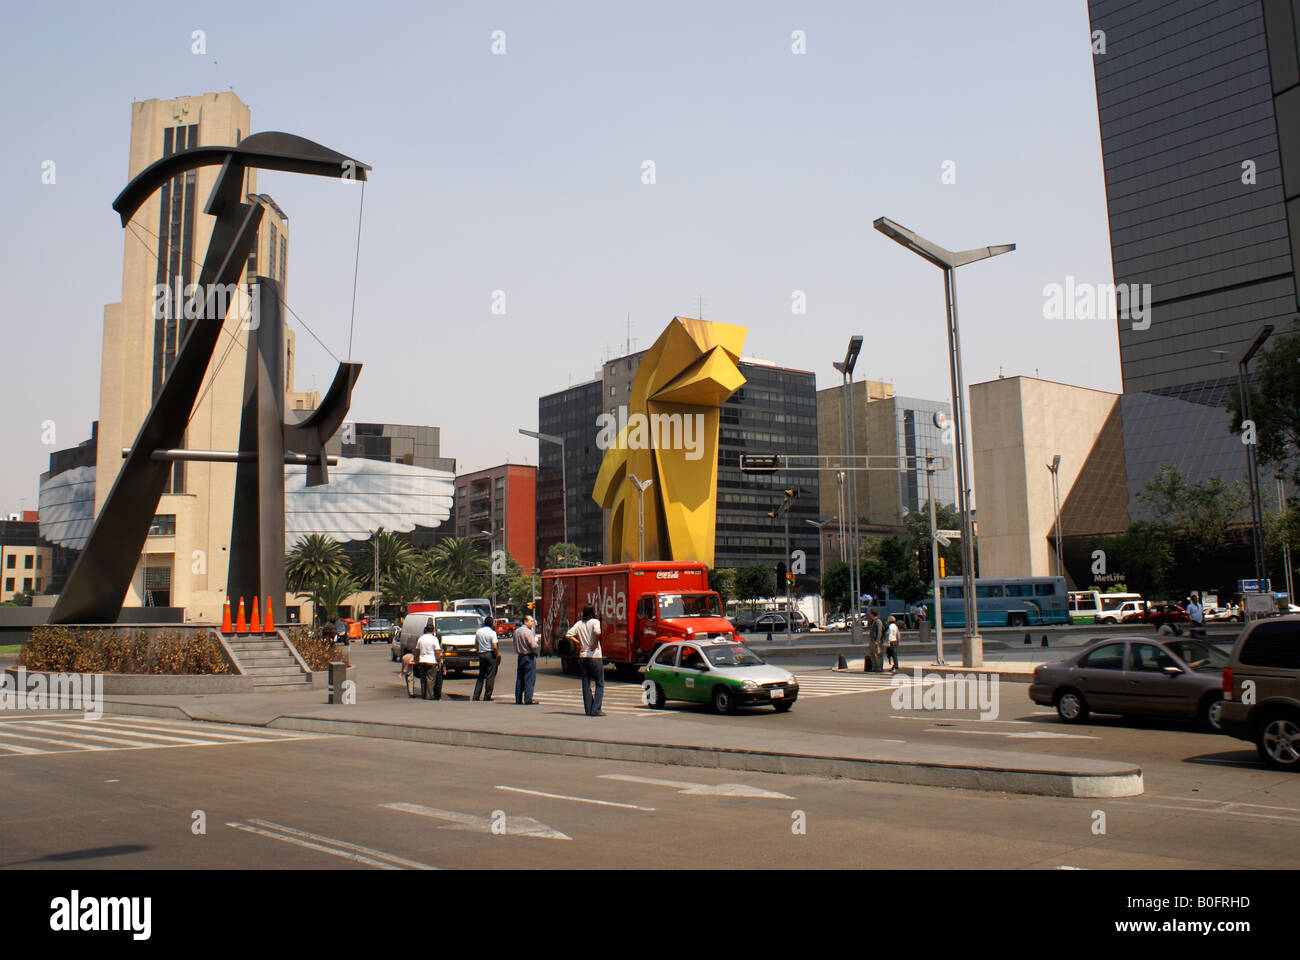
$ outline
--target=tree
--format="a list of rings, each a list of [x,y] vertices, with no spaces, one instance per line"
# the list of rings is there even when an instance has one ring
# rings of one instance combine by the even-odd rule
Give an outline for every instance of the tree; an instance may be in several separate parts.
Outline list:
[[[838,562],[831,565],[824,573],[822,585],[822,595],[826,604],[834,610],[843,611],[848,609],[850,600],[849,564],[842,562]]]
[[[736,569],[718,569],[709,569],[709,588],[719,594],[725,608],[726,603],[737,598],[736,593]]]
[[[400,606],[403,618],[408,611],[410,603],[422,599],[426,590],[425,578],[419,567],[413,562],[397,569],[383,579],[379,597],[383,603]]]
[[[379,579],[381,585],[399,569],[417,562],[418,554],[408,541],[398,534],[390,531],[379,530],[371,536],[365,549],[357,551],[351,560],[350,573],[364,588],[379,589],[375,582],[375,554],[377,541],[379,558]]]
[[[774,571],[770,568],[762,565],[754,565],[736,569],[735,580],[736,595],[739,600],[750,603],[752,611],[753,602],[761,598],[773,596]]]
[[[922,551],[928,555],[930,550],[929,502],[925,501],[918,510],[911,513],[904,520],[904,540],[910,552]],[[938,556],[944,560],[946,576],[958,576],[961,571],[961,540],[952,540],[947,547],[939,546]],[[960,514],[951,506],[936,502],[936,525],[938,529],[960,529],[961,524]]]
[[[1168,533],[1149,523],[1137,522],[1122,534],[1100,540],[1097,545],[1104,551],[1111,566],[1124,571],[1127,583],[1144,596],[1163,596],[1169,589],[1174,557],[1174,552]]]
[[[581,560],[581,550],[577,545],[569,542],[562,542],[551,545],[547,550],[544,569],[552,569],[568,567]]]
[[[343,573],[346,569],[346,558],[340,543],[320,534],[312,534],[300,538],[285,559],[286,586],[298,596],[312,598],[314,615],[320,608],[320,586],[331,576]]]
[[[423,561],[431,592],[438,594],[438,598],[447,601],[458,597],[481,596],[485,594],[488,569],[488,559],[469,538],[447,537],[424,555]]]
[[[316,587],[315,598],[319,605],[315,610],[324,610],[327,620],[335,619],[338,615],[338,610],[343,601],[360,590],[360,584],[345,572],[337,572],[329,575]]]
[[[1292,484],[1300,487],[1300,334],[1300,319],[1292,320],[1292,329],[1287,333],[1274,336],[1270,344],[1258,354],[1254,361],[1254,381],[1250,386],[1250,404],[1258,459],[1262,463],[1272,465],[1279,470],[1290,466]],[[1244,434],[1238,394],[1234,392],[1229,403],[1229,410],[1232,415],[1230,430],[1245,439],[1249,439],[1249,432]]]
[[[1227,541],[1228,527],[1243,520],[1242,515],[1250,501],[1246,484],[1242,482],[1227,483],[1217,476],[1193,484],[1176,465],[1164,465],[1144,486],[1136,498],[1155,515],[1154,525],[1181,534],[1202,551],[1213,551],[1221,548]]]

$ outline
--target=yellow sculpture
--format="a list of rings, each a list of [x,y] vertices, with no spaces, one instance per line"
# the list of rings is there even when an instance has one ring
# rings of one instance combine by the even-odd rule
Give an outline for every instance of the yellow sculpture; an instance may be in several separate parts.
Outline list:
[[[616,418],[607,414],[600,418],[597,444],[606,451],[594,486],[593,499],[610,512],[610,556],[613,563],[639,560],[640,495],[630,477],[652,482],[644,493],[644,560],[695,560],[714,566],[720,406],[746,382],[738,367],[746,332],[744,327],[676,316],[643,357],[632,384],[628,405]]]

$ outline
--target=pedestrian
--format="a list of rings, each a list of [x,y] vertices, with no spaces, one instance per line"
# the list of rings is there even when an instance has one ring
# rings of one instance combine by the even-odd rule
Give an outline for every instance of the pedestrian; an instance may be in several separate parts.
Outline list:
[[[869,611],[869,619],[867,625],[867,650],[864,660],[864,672],[883,668],[883,660],[881,648],[884,626],[879,617],[879,610],[873,606]]]
[[[603,655],[600,644],[601,628],[593,607],[588,605],[583,608],[581,620],[570,628],[564,636],[574,641],[577,647],[582,679],[582,690],[585,713],[589,716],[604,716],[602,709],[604,686],[604,672]]]
[[[426,700],[441,700],[444,669],[441,654],[441,646],[436,634],[433,619],[429,617],[422,635],[417,642],[417,661],[415,668],[421,683],[421,697]]]
[[[496,674],[500,661],[497,632],[491,619],[485,619],[475,636],[478,659],[478,676],[472,697],[474,701],[480,700],[480,695],[484,701],[492,701]]]
[[[531,615],[527,615],[515,630],[513,636],[517,659],[515,695],[517,705],[533,705],[539,702],[534,699],[534,686],[536,674],[536,661],[539,645],[534,632],[535,620]]]
[[[1185,608],[1190,623],[1189,632],[1194,631],[1203,631],[1204,627],[1204,609],[1200,602],[1199,594],[1193,592]]]
[[[897,652],[900,639],[899,628],[895,616],[890,615],[888,622],[886,637],[886,650],[888,657],[892,664],[892,673],[898,672],[898,656]]]

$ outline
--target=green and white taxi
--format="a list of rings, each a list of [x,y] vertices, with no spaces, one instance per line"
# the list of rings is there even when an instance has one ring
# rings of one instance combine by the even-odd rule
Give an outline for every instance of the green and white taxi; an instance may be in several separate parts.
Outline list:
[[[663,708],[669,700],[711,703],[718,713],[731,713],[743,706],[771,705],[778,711],[788,711],[798,697],[798,683],[788,671],[768,664],[742,644],[733,642],[685,641],[664,644],[655,653],[647,665],[643,687],[643,701],[651,707]]]

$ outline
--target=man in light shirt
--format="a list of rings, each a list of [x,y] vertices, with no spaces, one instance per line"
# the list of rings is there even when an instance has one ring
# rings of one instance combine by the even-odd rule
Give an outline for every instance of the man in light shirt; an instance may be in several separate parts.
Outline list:
[[[441,647],[436,635],[433,620],[429,618],[423,634],[417,641],[416,670],[421,682],[421,695],[424,700],[440,700],[442,696],[443,668],[441,660]]]
[[[481,699],[492,702],[495,678],[500,659],[497,633],[490,619],[485,619],[483,625],[477,630],[475,635],[478,658],[478,677],[471,700],[477,701]]]
[[[603,655],[600,644],[600,623],[592,606],[584,606],[581,619],[570,628],[565,637],[574,641],[577,650],[582,679],[582,689],[585,713],[589,716],[604,716],[602,708],[604,685],[604,672]]]
[[[529,614],[514,632],[513,638],[517,657],[517,665],[515,690],[516,704],[523,705],[532,705],[538,703],[533,697],[536,671],[536,659],[539,647],[534,631],[535,619]]]

